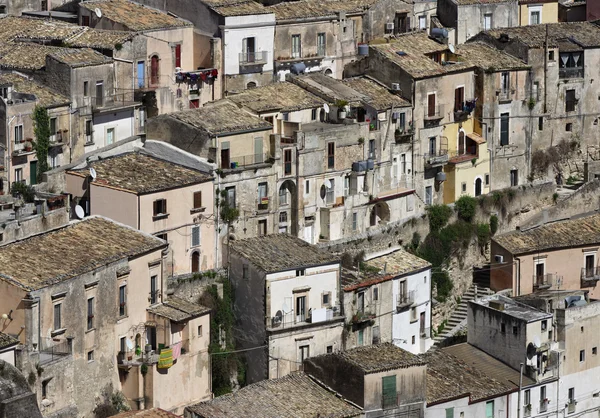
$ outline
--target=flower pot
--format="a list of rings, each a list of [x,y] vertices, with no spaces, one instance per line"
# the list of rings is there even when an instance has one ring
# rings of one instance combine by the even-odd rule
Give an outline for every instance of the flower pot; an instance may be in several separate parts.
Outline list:
[[[131,361],[133,357],[132,355],[128,355],[127,357],[128,361]]]
[[[339,111],[338,114],[338,118],[341,120],[345,119],[347,115],[347,113],[344,109],[344,111]]]

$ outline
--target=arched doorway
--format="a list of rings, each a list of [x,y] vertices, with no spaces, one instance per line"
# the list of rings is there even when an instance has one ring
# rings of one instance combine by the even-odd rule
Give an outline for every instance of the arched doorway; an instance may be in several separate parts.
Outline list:
[[[298,236],[298,205],[297,186],[292,180],[286,180],[281,185],[279,191],[279,208],[289,208],[289,217],[286,212],[286,217],[288,224],[288,232],[294,236]]]
[[[198,251],[194,251],[192,254],[191,258],[192,268],[192,273],[196,273],[200,271],[200,255]]]
[[[463,155],[465,154],[466,146],[466,142],[464,129],[459,131],[458,142],[458,151],[459,155]]]
[[[246,88],[248,89],[252,89],[257,87],[257,83],[255,82],[248,82]]]
[[[156,54],[151,57],[151,66],[150,81],[152,85],[158,85],[159,83],[159,58]]]
[[[375,226],[380,224],[385,223],[390,221],[390,213],[389,206],[384,202],[379,202],[375,204],[371,210],[370,217],[370,226]]]
[[[482,193],[482,182],[481,178],[478,177],[475,181],[475,196],[480,196]]]
[[[328,68],[328,70],[327,68],[324,73],[327,77],[328,76],[332,77],[332,70]]]

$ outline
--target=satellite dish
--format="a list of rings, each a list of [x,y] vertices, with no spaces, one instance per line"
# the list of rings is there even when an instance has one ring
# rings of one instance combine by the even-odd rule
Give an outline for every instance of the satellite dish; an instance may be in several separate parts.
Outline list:
[[[275,316],[278,320],[278,321],[282,322],[281,321],[283,317],[283,314],[281,310],[278,310],[275,315]]]
[[[331,179],[330,179],[325,182],[325,185],[328,190],[329,189],[333,188],[333,183]]]
[[[75,213],[76,215],[79,219],[83,219],[85,216],[85,212],[83,208],[79,205],[78,204],[75,208]]]
[[[324,185],[322,185],[320,189],[320,195],[323,200],[326,196],[326,186]]]
[[[97,175],[96,171],[92,166],[89,171],[90,173],[91,178],[94,180],[96,179]]]
[[[538,348],[541,346],[541,342],[539,336],[535,336],[533,340],[533,343],[537,349]]]
[[[323,107],[326,113],[329,113],[330,111],[329,105],[326,103],[324,103]]]
[[[126,345],[129,350],[133,350],[134,346],[132,341],[128,338],[126,340]]]
[[[97,17],[100,18],[102,17],[102,13],[100,9],[99,8],[95,8],[95,10],[94,11]]]
[[[284,303],[282,307],[283,312],[289,312],[289,309],[286,303],[284,301]]]
[[[456,50],[453,44],[449,44],[448,47],[449,51],[453,54],[454,54]]]
[[[526,354],[528,359],[531,360],[535,355],[537,350],[534,344],[530,342],[527,347]]]

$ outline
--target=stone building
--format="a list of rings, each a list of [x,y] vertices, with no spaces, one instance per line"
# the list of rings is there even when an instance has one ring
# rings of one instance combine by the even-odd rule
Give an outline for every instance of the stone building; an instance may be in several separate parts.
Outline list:
[[[82,163],[66,171],[66,190],[72,197],[73,203],[83,207],[87,215],[101,215],[158,237],[170,243],[167,258],[167,268],[170,276],[191,273],[214,268],[217,250],[215,246],[213,179],[209,174],[137,151]],[[90,172],[93,168],[95,177],[90,177]]]
[[[0,172],[0,194],[7,193],[12,183],[17,182],[33,185],[38,184],[38,161],[32,144],[36,139],[34,131],[35,124],[34,111],[37,105],[47,109],[50,120],[50,142],[48,152],[48,166],[54,168],[69,162],[71,157],[70,126],[70,99],[65,96],[22,75],[12,72],[0,73],[0,141],[2,145],[0,153],[0,164],[3,168]]]
[[[26,379],[17,368],[13,365],[0,359],[0,418],[19,418],[23,417],[34,418],[43,418],[37,405],[35,394],[32,393]]]
[[[332,255],[288,234],[273,234],[265,236],[233,241],[230,254],[230,276],[236,296],[234,309],[238,331],[235,336],[240,349],[252,349],[245,352],[248,382],[253,383],[261,380],[281,377],[302,368],[302,362],[308,357],[341,350],[344,324],[340,303],[340,268],[339,259]]]
[[[361,407],[365,418],[389,416],[404,416],[414,418],[424,418],[426,391],[426,365],[423,359],[397,347],[390,343],[383,343],[377,345],[355,348],[345,351],[322,355],[310,358],[304,361],[304,371],[328,387],[332,388],[344,398]]]
[[[546,0],[542,1],[534,0],[519,0],[519,17],[520,25],[523,26],[540,24],[557,23],[559,20],[559,0]]]
[[[168,300],[166,293],[166,261],[163,252],[168,246],[164,241],[101,217],[91,217],[82,221],[0,247],[0,306],[13,311],[4,332],[16,335],[22,347],[16,363],[31,381],[44,415],[88,415],[117,389],[131,394],[133,387],[143,391],[146,395],[128,399],[134,408],[162,407],[175,409],[185,403],[210,397],[207,349],[208,343],[209,323],[205,308]],[[157,370],[158,350],[173,351],[178,342],[189,351],[180,350],[176,364],[160,363],[169,369]],[[165,385],[176,388],[172,393],[159,389]],[[147,365],[147,374],[140,373],[142,363]],[[138,360],[143,353],[143,362]]]
[[[442,25],[447,28],[451,28],[450,39],[453,44],[462,44],[480,32],[498,28],[507,28],[519,26],[520,22],[519,15],[519,4],[518,0],[499,0],[483,1],[461,0],[438,0],[437,7],[437,16]]]
[[[352,271],[344,269],[342,273],[342,282],[344,313],[352,330],[346,333],[345,348],[359,346],[389,342],[414,354],[426,352],[433,344],[430,331],[431,321],[431,267],[429,263],[403,250],[399,250],[390,254],[370,259],[362,271]]]
[[[492,268],[491,273],[491,286],[493,290],[511,289],[514,295],[523,295],[545,289],[589,290],[591,298],[598,298],[598,282],[600,278],[598,243],[600,243],[600,215],[594,215],[558,221],[526,229],[509,232],[492,238],[491,247]]]

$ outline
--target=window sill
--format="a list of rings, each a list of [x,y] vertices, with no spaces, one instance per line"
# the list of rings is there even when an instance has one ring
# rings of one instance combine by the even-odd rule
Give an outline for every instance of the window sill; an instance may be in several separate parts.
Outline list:
[[[414,323],[418,322],[418,319],[412,319],[411,317],[410,324],[414,324]]]
[[[124,320],[128,319],[128,315],[124,315],[126,316],[119,316],[117,319],[117,323],[119,323],[123,321]]]
[[[83,145],[86,146],[91,146],[95,145],[95,142],[87,142]]]
[[[85,331],[86,334],[90,333],[96,330],[95,326],[94,328],[89,329]]]
[[[200,213],[205,212],[206,208],[204,207],[200,207],[198,208],[194,208],[190,210],[190,214]]]
[[[54,330],[51,332],[51,336],[53,337],[64,334],[66,332],[66,328],[62,328],[60,329]]]
[[[168,212],[167,214],[159,214],[152,217],[153,221],[156,221],[168,218],[169,216]]]

